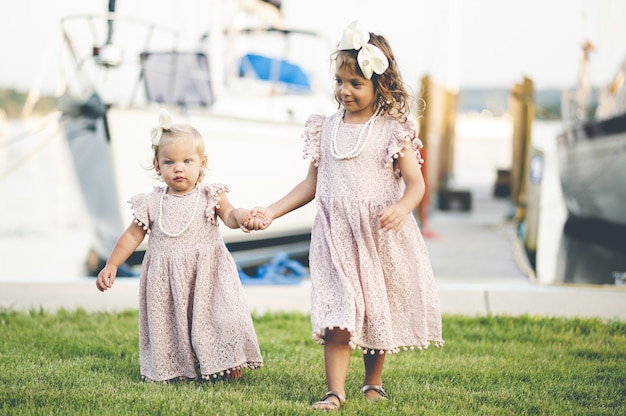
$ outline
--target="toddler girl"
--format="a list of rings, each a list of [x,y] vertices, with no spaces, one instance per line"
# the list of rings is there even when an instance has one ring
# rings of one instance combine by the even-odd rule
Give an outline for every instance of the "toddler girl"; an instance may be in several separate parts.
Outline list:
[[[156,186],[152,192],[133,196],[129,201],[133,210],[134,220],[120,237],[96,281],[98,290],[105,291],[114,285],[117,270],[149,234],[148,246],[141,267],[139,302],[140,368],[142,379],[149,381],[165,381],[177,379],[238,379],[244,367],[255,369],[262,366],[262,360],[252,320],[245,301],[235,262],[225,246],[219,230],[217,216],[230,228],[243,228],[242,223],[249,211],[234,207],[227,198],[228,186],[223,184],[201,184],[208,160],[203,139],[196,129],[186,124],[174,124],[169,113],[161,109],[159,127],[152,130],[153,165],[157,175],[166,186]]]

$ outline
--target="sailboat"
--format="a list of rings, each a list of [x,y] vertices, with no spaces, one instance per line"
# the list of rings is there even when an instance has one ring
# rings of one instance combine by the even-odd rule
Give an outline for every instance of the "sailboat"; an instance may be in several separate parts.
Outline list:
[[[562,107],[565,129],[557,138],[557,148],[558,152],[561,184],[570,221],[594,221],[605,228],[622,229],[626,230],[626,175],[626,58],[618,69],[613,80],[598,93],[596,110],[590,107],[591,91],[586,79],[587,67],[593,47],[589,41],[583,45],[583,56],[579,85],[573,97],[565,95]]]
[[[268,204],[284,194],[305,174],[309,162],[302,158],[304,121],[309,114],[331,112],[335,108],[330,94],[328,64],[333,45],[316,32],[289,27],[282,14],[280,1],[243,0],[213,1],[210,28],[195,35],[195,45],[183,45],[190,35],[170,26],[118,13],[114,0],[109,0],[107,12],[97,15],[66,16],[60,22],[63,44],[62,74],[65,85],[58,101],[62,124],[88,212],[94,227],[94,241],[87,263],[87,273],[97,273],[121,233],[132,220],[128,199],[135,194],[148,192],[158,184],[151,169],[150,129],[156,126],[160,107],[168,109],[176,121],[192,123],[204,136],[209,157],[209,170],[204,181],[225,183],[231,188],[229,199],[237,206],[249,207]],[[295,256],[307,256],[314,206],[310,205],[275,221],[267,231],[248,234],[222,227],[225,242],[241,266],[270,259],[279,250]],[[144,243],[129,260],[128,268],[140,263],[146,247]]]

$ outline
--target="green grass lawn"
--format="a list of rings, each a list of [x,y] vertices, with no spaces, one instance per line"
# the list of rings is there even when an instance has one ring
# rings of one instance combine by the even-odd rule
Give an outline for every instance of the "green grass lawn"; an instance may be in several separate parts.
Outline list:
[[[137,311],[111,314],[61,310],[55,314],[32,310],[30,314],[0,309],[0,414],[7,415],[197,415],[296,415],[319,414],[309,408],[325,391],[322,348],[311,340],[309,319],[306,315],[273,313],[253,317],[266,366],[258,370],[244,370],[243,378],[236,382],[182,382],[171,384],[142,383],[139,374]],[[626,322],[602,320],[522,317],[467,317],[446,315],[443,321],[445,347],[402,353],[387,357],[384,375],[385,386],[391,397],[390,402],[367,403],[359,391],[363,374],[361,352],[354,351],[346,387],[348,399],[341,413],[348,415],[626,415]]]

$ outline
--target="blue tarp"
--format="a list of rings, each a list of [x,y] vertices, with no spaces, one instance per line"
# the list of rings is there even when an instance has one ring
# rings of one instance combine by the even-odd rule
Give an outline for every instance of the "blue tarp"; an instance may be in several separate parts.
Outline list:
[[[307,92],[311,91],[311,85],[308,77],[299,66],[283,59],[280,60],[257,54],[247,54],[241,59],[239,67],[239,75],[242,77],[253,77],[257,79],[283,83],[287,85],[290,90],[297,92]]]
[[[301,282],[303,277],[307,276],[307,270],[301,263],[296,260],[290,259],[287,254],[283,252],[279,252],[273,257],[269,263],[259,266],[257,270],[256,276],[249,276],[238,266],[240,280],[242,284],[251,285],[286,285],[297,284]]]

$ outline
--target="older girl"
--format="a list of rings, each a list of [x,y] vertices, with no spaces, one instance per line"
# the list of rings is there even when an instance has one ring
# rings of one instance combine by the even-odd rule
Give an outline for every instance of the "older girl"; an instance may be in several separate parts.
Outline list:
[[[389,44],[384,37],[364,31],[354,22],[345,31],[335,55],[335,95],[340,111],[329,116],[312,115],[305,124],[305,153],[312,161],[305,179],[281,199],[265,208],[254,208],[253,214],[267,217],[260,227],[267,227],[273,220],[315,199],[317,214],[313,223],[309,263],[312,285],[311,319],[314,339],[324,345],[327,392],[313,407],[324,410],[338,410],[345,401],[345,384],[352,349],[357,347],[363,350],[364,364],[363,394],[369,401],[389,398],[383,387],[382,372],[385,355],[403,350],[427,348],[430,344],[443,345],[441,319],[437,292],[426,246],[412,212],[425,194],[425,182],[421,172],[419,150],[423,145],[416,135],[416,124],[409,116],[409,98]]]

